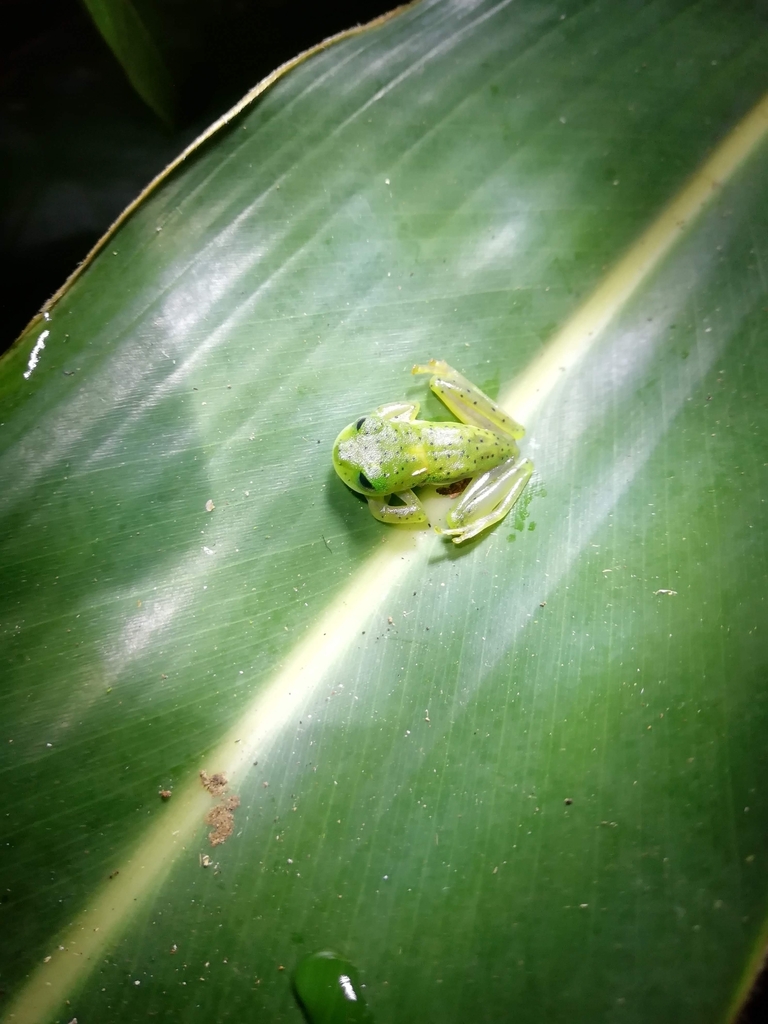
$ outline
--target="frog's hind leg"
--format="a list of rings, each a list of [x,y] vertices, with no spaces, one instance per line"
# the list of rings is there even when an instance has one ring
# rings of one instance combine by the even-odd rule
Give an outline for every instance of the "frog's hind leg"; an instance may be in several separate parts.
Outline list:
[[[396,496],[402,501],[402,505],[388,505],[388,496],[382,497],[366,496],[370,512],[379,522],[390,523],[423,524],[427,522],[427,517],[422,505],[413,491],[409,489],[404,491],[396,492]]]
[[[454,544],[459,544],[474,537],[505,517],[520,497],[533,471],[533,464],[528,458],[519,461],[509,459],[478,477],[467,489],[458,503],[449,512],[446,520],[448,528],[437,531],[451,537]]]
[[[412,370],[413,374],[432,374],[429,384],[431,389],[461,422],[481,427],[517,439],[523,437],[525,429],[489,397],[456,370],[443,361],[434,359],[425,365],[416,364]]]

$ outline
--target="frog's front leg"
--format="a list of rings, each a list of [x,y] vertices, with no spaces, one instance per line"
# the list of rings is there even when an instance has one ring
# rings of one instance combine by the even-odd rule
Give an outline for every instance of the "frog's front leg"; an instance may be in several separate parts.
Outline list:
[[[460,421],[487,429],[506,437],[514,439],[520,439],[525,433],[524,428],[510,416],[488,396],[457,371],[442,360],[432,360],[426,365],[415,365],[412,370],[413,374],[432,374],[429,385],[432,390]]]
[[[394,523],[419,525],[427,522],[427,517],[422,505],[413,491],[409,489],[404,491],[396,492],[396,497],[403,501],[402,505],[388,505],[388,496],[378,497],[366,496],[370,512],[378,520],[385,523]]]
[[[452,538],[454,544],[459,544],[474,537],[506,516],[521,495],[533,470],[533,463],[527,457],[519,461],[511,458],[475,479],[465,491],[459,501],[449,512],[446,518],[447,528],[437,531]]]

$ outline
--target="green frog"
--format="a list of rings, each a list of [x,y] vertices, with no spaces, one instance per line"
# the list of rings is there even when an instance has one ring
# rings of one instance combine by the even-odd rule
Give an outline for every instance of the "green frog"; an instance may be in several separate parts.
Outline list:
[[[534,469],[531,460],[519,457],[518,442],[525,429],[473,384],[442,360],[431,360],[428,364],[413,366],[413,374],[431,374],[429,386],[460,422],[418,420],[419,402],[399,402],[386,404],[346,426],[333,445],[333,465],[344,484],[366,497],[370,511],[382,523],[427,524],[427,515],[412,487],[426,485],[450,485],[470,481],[448,513],[445,527],[436,530],[458,544],[468,541],[504,518],[520,497]],[[393,495],[401,504],[389,503]]]

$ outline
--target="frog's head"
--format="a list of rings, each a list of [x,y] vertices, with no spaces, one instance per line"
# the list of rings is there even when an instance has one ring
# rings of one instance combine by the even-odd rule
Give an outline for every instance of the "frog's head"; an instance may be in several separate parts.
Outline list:
[[[399,487],[391,482],[391,459],[387,459],[387,453],[395,449],[397,442],[397,433],[391,422],[377,415],[368,415],[360,418],[343,429],[334,442],[332,457],[335,470],[344,483],[356,492],[367,496],[392,494]]]

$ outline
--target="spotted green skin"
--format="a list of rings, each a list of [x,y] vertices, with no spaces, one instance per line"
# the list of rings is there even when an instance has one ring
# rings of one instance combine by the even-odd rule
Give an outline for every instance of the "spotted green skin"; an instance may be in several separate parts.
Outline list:
[[[457,423],[414,420],[403,422],[388,419],[377,412],[352,423],[341,432],[334,447],[334,464],[339,475],[353,490],[366,495],[385,496],[403,491],[413,486],[428,484],[445,484],[476,476],[517,454],[517,447],[512,439],[506,439],[486,429]]]
[[[436,422],[417,419],[419,403],[405,402],[386,405],[346,426],[337,437],[333,449],[333,461],[337,474],[351,489],[366,496],[371,514],[384,523],[426,524],[426,513],[412,490],[413,486],[448,484],[469,478],[474,481],[447,515],[447,528],[436,528],[457,543],[472,538],[505,516],[523,491],[533,467],[528,459],[519,460],[517,440],[525,430],[473,384],[443,361],[432,360],[429,364],[415,366],[412,373],[431,373],[430,386],[461,422]],[[402,504],[389,504],[388,497],[395,494]]]

